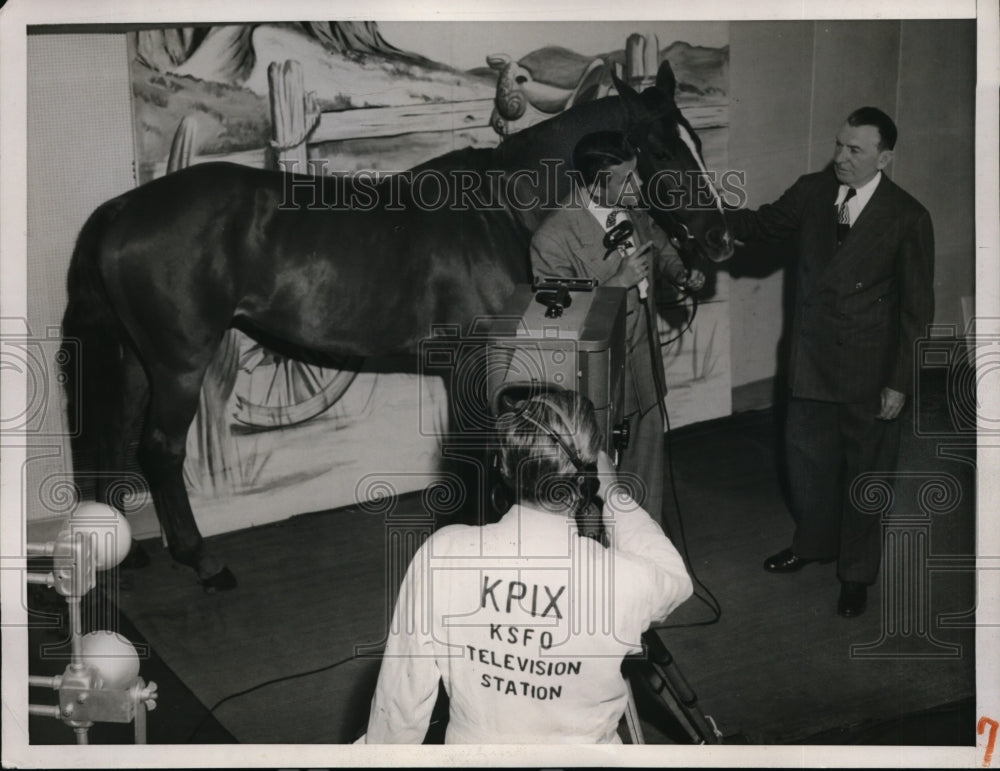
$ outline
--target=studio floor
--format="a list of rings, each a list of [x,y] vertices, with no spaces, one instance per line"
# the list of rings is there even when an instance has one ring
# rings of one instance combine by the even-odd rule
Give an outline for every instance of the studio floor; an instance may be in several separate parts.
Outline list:
[[[838,586],[834,565],[811,565],[796,575],[771,575],[760,569],[763,558],[789,544],[791,528],[780,481],[780,412],[768,409],[686,427],[670,434],[671,470],[680,510],[670,503],[668,530],[687,557],[700,584],[697,596],[714,595],[723,611],[718,619],[699,597],[691,598],[659,632],[705,711],[729,740],[757,744],[975,744],[974,555],[974,442],[956,426],[943,379],[928,377],[906,421],[892,516],[883,520],[888,546],[879,583],[870,591],[868,611],[858,619],[843,619],[835,613]],[[226,534],[209,540],[241,580],[235,592],[204,594],[188,569],[174,565],[157,541],[145,542],[153,563],[140,571],[120,571],[98,598],[131,638],[150,645],[142,675],[158,681],[161,707],[149,716],[151,743],[337,743],[353,741],[364,728],[399,574],[387,569],[400,542],[398,521],[427,522],[423,496],[411,493],[376,511],[351,508],[300,516],[273,525]],[[682,739],[666,714],[639,698],[646,742],[668,744]],[[58,628],[32,629],[33,674],[56,674],[65,663],[52,656],[38,660],[39,643],[59,638]],[[32,717],[30,724],[32,743],[71,743],[73,732],[56,721]],[[94,741],[131,741],[125,726],[94,732]]]

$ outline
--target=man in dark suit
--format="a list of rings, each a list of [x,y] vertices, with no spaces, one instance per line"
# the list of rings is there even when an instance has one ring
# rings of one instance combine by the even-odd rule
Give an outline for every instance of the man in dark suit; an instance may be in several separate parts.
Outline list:
[[[841,586],[837,612],[850,618],[865,610],[868,586],[876,580],[881,558],[881,521],[855,507],[851,484],[866,472],[891,472],[895,468],[900,438],[900,413],[913,386],[915,345],[934,318],[934,243],[930,213],[882,172],[891,161],[898,131],[889,116],[875,107],[862,107],[851,114],[838,133],[832,168],[802,177],[775,202],[753,211],[742,210],[726,213],[735,238],[744,241],[797,237],[797,261],[789,372],[790,395],[785,432],[791,509],[796,526],[791,546],[764,561],[765,570],[780,573],[795,572],[810,562],[836,560]]]
[[[638,210],[640,183],[636,170],[636,159],[622,132],[598,132],[583,137],[574,149],[573,162],[586,188],[575,192],[541,224],[531,240],[531,258],[534,277],[595,277],[601,285],[627,288],[625,395],[625,412],[630,421],[631,439],[620,460],[624,483],[636,479],[642,484],[633,497],[653,518],[662,523],[664,456],[663,421],[659,411],[654,367],[662,368],[662,358],[652,355],[647,328],[645,298],[651,296],[658,273],[677,286],[697,290],[704,284],[705,276],[697,270],[689,274],[666,235],[645,212]],[[604,243],[607,232],[625,220],[631,221],[634,231],[630,239],[616,248],[607,248]]]

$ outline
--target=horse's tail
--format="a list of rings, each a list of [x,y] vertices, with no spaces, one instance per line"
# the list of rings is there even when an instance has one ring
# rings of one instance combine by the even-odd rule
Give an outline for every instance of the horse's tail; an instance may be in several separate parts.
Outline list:
[[[89,217],[79,234],[69,267],[67,282],[68,302],[62,323],[63,340],[59,358],[67,400],[67,413],[75,469],[78,482],[82,482],[81,469],[99,470],[101,459],[99,443],[103,426],[111,422],[122,398],[123,370],[121,356],[121,327],[103,282],[99,263],[101,244],[106,228],[121,208],[123,201],[117,198],[103,204]]]

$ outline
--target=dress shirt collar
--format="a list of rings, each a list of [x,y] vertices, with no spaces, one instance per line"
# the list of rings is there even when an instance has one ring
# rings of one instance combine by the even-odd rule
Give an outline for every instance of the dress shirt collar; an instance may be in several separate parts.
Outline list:
[[[877,171],[873,178],[864,185],[860,187],[856,188],[856,194],[852,199],[848,201],[848,209],[850,213],[852,223],[856,220],[871,198],[875,191],[882,177],[882,171]],[[840,184],[835,205],[838,209],[847,195],[848,185]]]
[[[592,199],[587,202],[587,207],[590,212],[596,219],[602,230],[608,230],[607,225],[608,215],[617,210],[626,214],[628,212],[623,209],[616,209],[598,204],[595,200]]]

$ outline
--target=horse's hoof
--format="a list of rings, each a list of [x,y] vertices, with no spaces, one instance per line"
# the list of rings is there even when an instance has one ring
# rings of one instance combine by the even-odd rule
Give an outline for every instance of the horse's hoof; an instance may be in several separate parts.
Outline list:
[[[118,566],[123,569],[131,570],[144,568],[149,565],[151,560],[149,554],[141,545],[138,541],[132,540],[129,552],[124,559]]]
[[[199,578],[199,582],[205,591],[208,593],[231,590],[237,586],[237,580],[235,576],[227,567],[223,566],[217,573],[205,578]]]

